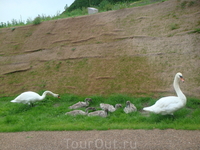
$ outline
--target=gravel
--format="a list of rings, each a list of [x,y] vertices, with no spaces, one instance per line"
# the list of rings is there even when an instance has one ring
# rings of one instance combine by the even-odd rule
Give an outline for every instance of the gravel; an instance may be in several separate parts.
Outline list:
[[[172,129],[162,130],[154,129],[156,130],[114,130],[98,131],[94,130],[90,131],[38,131],[24,132],[0,133],[0,150],[84,150],[82,149],[91,150],[105,150],[109,149],[112,150],[116,149],[125,150],[131,150],[135,149],[140,150],[160,150],[158,149],[167,150],[190,150],[200,150],[200,130],[176,130]]]

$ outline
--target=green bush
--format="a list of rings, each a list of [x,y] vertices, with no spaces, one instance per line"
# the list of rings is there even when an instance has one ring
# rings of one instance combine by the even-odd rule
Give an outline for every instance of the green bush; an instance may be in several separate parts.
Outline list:
[[[39,16],[37,17],[33,20],[33,24],[36,25],[40,24],[41,22],[41,17]]]

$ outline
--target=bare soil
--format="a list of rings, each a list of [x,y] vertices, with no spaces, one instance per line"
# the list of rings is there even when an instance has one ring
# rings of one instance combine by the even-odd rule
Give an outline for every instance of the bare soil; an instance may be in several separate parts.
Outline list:
[[[193,6],[190,0],[183,1],[171,0],[160,3],[139,7],[106,12],[84,16],[43,22],[38,25],[31,25],[19,27],[2,29],[0,31],[0,95],[5,96],[12,95],[16,95],[22,92],[30,90],[35,91],[50,90],[56,93],[71,93],[81,95],[92,95],[97,94],[108,95],[114,93],[122,93],[134,95],[140,94],[163,93],[163,95],[175,94],[172,84],[174,76],[177,72],[182,72],[186,82],[180,86],[186,96],[200,97],[200,48],[200,33],[189,33],[200,27],[200,2],[195,0]],[[185,8],[182,7],[186,1]]]

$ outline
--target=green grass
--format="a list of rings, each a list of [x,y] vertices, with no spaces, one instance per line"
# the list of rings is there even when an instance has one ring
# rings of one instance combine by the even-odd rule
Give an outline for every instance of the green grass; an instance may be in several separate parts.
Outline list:
[[[197,28],[192,31],[188,33],[200,33],[200,28]]]
[[[68,107],[73,104],[79,101],[83,101],[86,97],[77,96],[75,95],[65,94],[61,95],[61,99],[57,99],[53,97],[49,96],[42,101],[35,103],[35,107],[31,107],[27,105],[14,103],[9,102],[15,97],[2,97],[0,100],[0,123],[1,125],[0,132],[7,132],[30,131],[51,131],[74,130],[97,130],[120,129],[166,129],[170,128],[175,129],[200,130],[200,100],[195,98],[188,98],[187,106],[179,111],[175,112],[175,119],[169,115],[165,116],[153,114],[148,114],[146,115],[142,113],[142,107],[147,106],[154,104],[156,100],[152,98],[148,97],[133,97],[126,95],[115,94],[110,96],[106,97],[95,95],[89,97],[93,99],[93,101],[90,106],[93,106],[100,110],[99,103],[103,102],[112,104],[121,103],[125,108],[125,103],[128,99],[137,106],[138,112],[127,114],[123,113],[123,109],[119,109],[113,113],[109,113],[109,116],[106,118],[97,117],[79,116],[66,116],[65,113],[69,111]]]
[[[180,28],[178,24],[173,23],[173,24],[170,25],[170,29],[173,30]]]

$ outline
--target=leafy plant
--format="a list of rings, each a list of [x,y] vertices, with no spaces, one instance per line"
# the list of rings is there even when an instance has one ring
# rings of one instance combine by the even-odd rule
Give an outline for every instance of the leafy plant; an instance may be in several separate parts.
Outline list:
[[[73,51],[74,51],[77,49],[75,48],[70,49]]]
[[[10,29],[13,31],[16,29],[14,28]]]
[[[40,24],[41,22],[41,17],[39,16],[37,17],[33,20],[33,24],[36,25]]]
[[[173,23],[173,24],[170,25],[170,29],[173,30],[180,28],[178,24]]]
[[[183,10],[186,6],[188,2],[187,1],[183,1],[183,3],[182,1],[180,5]]]
[[[192,31],[189,33],[200,33],[200,28],[197,28]]]

